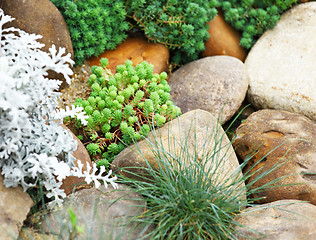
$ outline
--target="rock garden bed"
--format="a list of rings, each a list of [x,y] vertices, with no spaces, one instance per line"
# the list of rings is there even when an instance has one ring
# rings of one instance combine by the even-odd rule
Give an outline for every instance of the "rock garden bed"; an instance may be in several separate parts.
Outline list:
[[[178,1],[79,1],[65,0],[15,1],[0,1],[1,14],[0,85],[0,204],[1,239],[284,239],[316,239],[316,93],[315,50],[313,38],[316,33],[316,3],[304,1],[239,1],[187,1],[186,5]]]

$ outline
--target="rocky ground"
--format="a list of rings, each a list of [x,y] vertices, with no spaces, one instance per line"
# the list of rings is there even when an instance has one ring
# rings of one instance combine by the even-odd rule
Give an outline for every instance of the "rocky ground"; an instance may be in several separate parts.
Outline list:
[[[115,71],[115,67],[129,59],[136,64],[144,60],[155,65],[155,72],[168,71],[172,98],[184,113],[179,119],[183,132],[173,132],[175,139],[189,129],[188,122],[194,122],[198,138],[204,139],[207,123],[218,127],[217,117],[221,125],[225,125],[247,103],[251,104],[242,115],[246,120],[237,128],[233,145],[229,145],[230,154],[222,156],[225,163],[220,170],[221,174],[226,175],[244,161],[255,145],[258,152],[248,166],[254,173],[259,167],[270,168],[282,162],[281,167],[256,183],[253,187],[260,187],[276,179],[281,179],[273,188],[260,193],[257,197],[264,197],[259,203],[260,210],[252,213],[251,207],[242,211],[250,213],[237,216],[238,221],[249,228],[266,234],[266,239],[316,239],[316,76],[315,60],[316,52],[314,39],[316,35],[316,2],[311,2],[298,5],[285,13],[277,25],[262,36],[248,53],[238,45],[239,33],[229,27],[220,15],[209,23],[211,37],[200,59],[185,65],[172,72],[169,68],[169,50],[162,45],[149,43],[142,37],[131,37],[113,51],[106,52],[101,56],[109,59],[111,71]],[[126,217],[137,214],[140,209],[134,207],[145,203],[134,203],[125,199],[121,199],[111,205],[122,193],[130,191],[126,186],[122,186],[119,191],[103,188],[99,190],[85,184],[83,179],[67,179],[64,183],[64,188],[70,195],[62,209],[56,210],[49,215],[49,223],[41,222],[44,232],[52,231],[69,239],[61,221],[65,221],[69,202],[73,204],[79,223],[87,226],[91,239],[97,239],[94,234],[109,233],[109,239],[138,239],[141,234],[141,226],[118,226],[115,220],[122,216]],[[1,239],[15,239],[20,235],[21,239],[44,239],[61,239],[51,234],[43,235],[43,231],[35,230],[30,222],[38,222],[42,220],[25,220],[32,205],[32,199],[21,188],[7,189],[0,184],[0,205]],[[0,5],[6,13],[15,17],[19,28],[43,35],[43,42],[48,44],[52,42],[61,46],[71,46],[70,39],[61,15],[48,0],[32,9],[32,14],[40,14],[35,20],[18,12],[23,4],[12,10],[10,6]],[[90,71],[90,65],[98,64],[99,58],[92,58],[74,69],[73,82],[71,86],[63,85],[61,107],[71,104],[78,97],[85,97],[89,92],[87,81]],[[113,166],[135,166],[140,160],[127,148],[115,159]],[[76,157],[87,164],[92,164],[88,154],[83,145],[79,144]],[[58,26],[43,28],[34,24],[49,25],[44,20],[51,22],[54,15]],[[81,184],[76,192],[72,194],[74,184]],[[168,131],[162,129],[163,137],[167,138]],[[246,232],[250,237],[257,237],[256,233]],[[43,9],[50,14],[41,14]],[[100,216],[100,210],[107,213]],[[29,223],[22,228],[24,221]],[[263,158],[259,165],[255,163]],[[286,185],[278,188],[277,184]]]

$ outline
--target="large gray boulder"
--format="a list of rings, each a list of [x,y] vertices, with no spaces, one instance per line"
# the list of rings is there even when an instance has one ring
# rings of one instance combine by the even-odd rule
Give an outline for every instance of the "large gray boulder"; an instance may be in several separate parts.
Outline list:
[[[71,239],[71,235],[72,227],[69,215],[69,208],[74,212],[77,218],[77,226],[84,228],[82,233],[77,235],[76,239],[114,240],[118,239],[125,240],[129,239],[133,240],[140,239],[143,235],[142,231],[146,232],[146,227],[135,222],[129,222],[130,218],[140,216],[146,209],[146,202],[140,195],[134,192],[125,185],[119,183],[119,188],[114,190],[112,186],[104,187],[104,184],[98,189],[93,188],[80,190],[68,196],[61,208],[57,208],[41,219],[39,224],[44,232],[48,232],[60,239]],[[147,230],[152,228],[152,225]]]
[[[283,14],[277,25],[271,30],[266,31],[260,38],[252,48],[246,59],[245,64],[249,74],[249,89],[247,95],[250,102],[257,108],[270,108],[298,113],[302,114],[315,121],[316,119],[316,69],[315,65],[316,57],[315,39],[316,35],[316,2],[308,2],[310,3],[299,4]]]
[[[206,176],[205,181],[212,181],[214,185],[219,184],[228,186],[233,182],[240,180],[242,176],[237,157],[227,136],[215,117],[210,113],[204,110],[198,109],[186,113],[166,124],[155,132],[155,134],[150,134],[148,139],[143,140],[132,146],[122,151],[114,160],[112,164],[113,170],[118,173],[131,178],[140,179],[143,177],[150,178],[147,174],[148,163],[155,169],[166,166],[155,156],[155,152],[167,156],[170,154],[177,157],[170,158],[170,167],[177,168],[181,165],[188,166],[201,166],[202,171],[204,171]],[[242,181],[238,187],[233,185],[230,189],[235,188],[233,191],[240,193],[241,198],[245,198],[245,186]],[[197,153],[197,158],[193,157]]]
[[[171,96],[176,105],[181,108],[182,113],[197,109],[202,109],[211,112],[216,118],[220,119],[220,123],[223,124],[233,116],[241,105],[246,95],[248,87],[248,76],[243,62],[236,58],[228,56],[214,56],[200,59],[189,63],[180,68],[171,75],[168,81],[171,88]]]

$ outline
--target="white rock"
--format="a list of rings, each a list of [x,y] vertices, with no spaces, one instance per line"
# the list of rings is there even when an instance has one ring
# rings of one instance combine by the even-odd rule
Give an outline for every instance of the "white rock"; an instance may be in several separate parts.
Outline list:
[[[264,33],[250,51],[245,62],[250,78],[248,93],[248,99],[256,108],[270,108],[289,111],[302,114],[316,121],[316,45],[314,40],[316,37],[316,2],[308,2],[310,3],[300,4],[283,14],[277,25],[272,29]]]

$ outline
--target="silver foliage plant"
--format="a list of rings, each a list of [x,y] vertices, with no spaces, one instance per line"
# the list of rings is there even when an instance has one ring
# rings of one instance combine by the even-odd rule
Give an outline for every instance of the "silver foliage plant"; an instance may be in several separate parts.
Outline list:
[[[78,168],[74,166],[73,152],[77,147],[77,143],[73,138],[70,132],[63,129],[60,125],[62,116],[70,115],[62,111],[56,112],[57,101],[60,93],[55,91],[61,82],[57,80],[46,79],[48,69],[63,74],[69,85],[70,81],[69,75],[73,74],[68,64],[73,64],[69,54],[65,55],[65,49],[61,48],[57,51],[54,45],[49,49],[49,54],[40,50],[44,45],[37,41],[41,36],[27,33],[17,28],[3,28],[4,23],[14,20],[0,9],[0,164],[1,172],[4,177],[4,186],[9,187],[22,186],[24,190],[37,186],[40,181],[45,190],[46,196],[52,199],[50,206],[60,205],[65,197],[64,191],[60,188],[62,179],[68,176],[84,177],[88,183],[93,181],[96,186],[100,185],[99,181],[103,181],[106,186],[108,182],[117,188],[116,177],[111,177],[111,172],[104,176],[105,169],[101,169],[99,174],[95,175],[97,170],[96,166],[83,172],[81,162]],[[70,114],[75,114],[84,121],[84,115],[81,109],[72,109]]]

